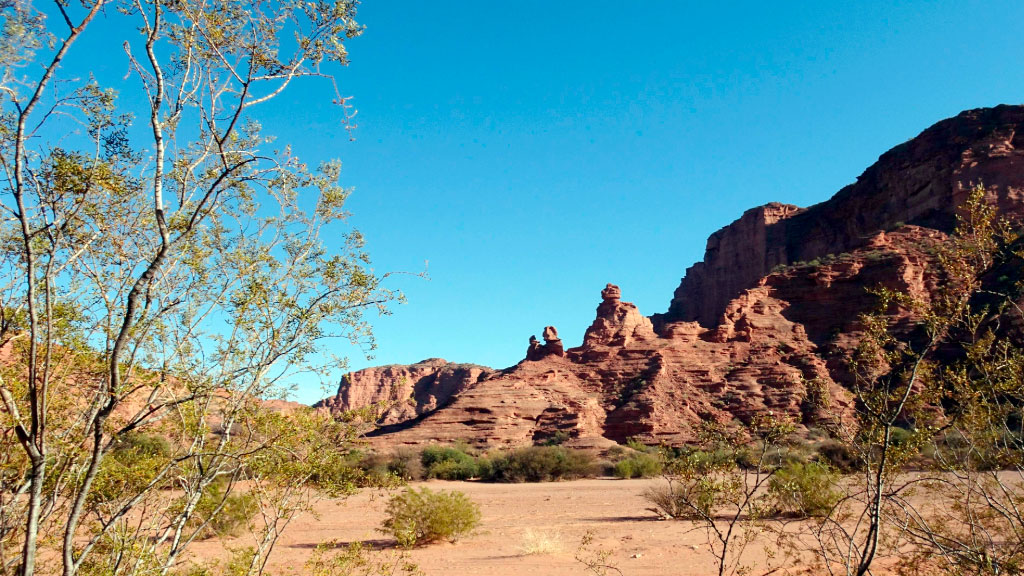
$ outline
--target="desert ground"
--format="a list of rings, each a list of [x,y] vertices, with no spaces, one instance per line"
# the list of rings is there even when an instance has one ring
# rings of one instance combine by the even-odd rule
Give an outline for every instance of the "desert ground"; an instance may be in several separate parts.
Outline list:
[[[462,491],[481,506],[482,520],[478,532],[453,544],[442,543],[411,550],[410,557],[427,576],[454,574],[497,576],[529,574],[533,576],[585,574],[591,573],[574,557],[586,532],[595,534],[588,558],[600,550],[611,552],[608,561],[628,576],[692,576],[718,574],[705,534],[689,522],[660,520],[640,494],[662,480],[585,479],[565,482],[510,484],[435,481],[412,483],[413,487]],[[396,541],[376,530],[383,519],[387,493],[367,490],[345,500],[322,500],[316,516],[305,515],[291,524],[276,548],[268,567],[273,574],[302,574],[301,566],[319,543],[334,540],[343,545],[357,540],[394,554]],[[198,542],[194,549],[196,559],[206,560],[225,556],[228,548],[248,545],[244,537],[231,540]],[[555,539],[559,549],[547,554],[527,554],[524,550],[529,538],[527,532]],[[773,568],[766,565],[764,547],[767,542],[756,542],[749,547],[748,559],[758,563],[752,574],[764,574]],[[774,574],[786,574],[786,570],[770,571]]]

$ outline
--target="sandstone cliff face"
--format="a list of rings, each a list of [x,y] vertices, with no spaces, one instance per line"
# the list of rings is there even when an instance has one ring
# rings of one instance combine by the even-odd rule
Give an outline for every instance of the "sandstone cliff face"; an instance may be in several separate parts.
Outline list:
[[[336,395],[322,404],[336,411],[382,405],[373,441],[383,448],[459,440],[486,446],[514,446],[567,437],[575,445],[594,446],[635,437],[645,442],[678,444],[694,441],[701,421],[744,422],[766,410],[808,427],[826,418],[812,398],[824,393],[840,416],[851,404],[844,357],[859,339],[858,316],[875,305],[867,287],[881,285],[927,298],[937,282],[932,272],[937,247],[954,227],[956,211],[972,183],[983,182],[1003,215],[1017,220],[1024,216],[1024,135],[1024,107],[1002,107],[968,111],[930,127],[918,137],[887,152],[855,182],[825,202],[806,209],[774,203],[747,211],[741,218],[710,237],[704,260],[687,270],[667,313],[647,318],[610,283],[603,289],[595,320],[578,348],[565,349],[553,326],[544,330],[545,344],[531,338],[525,361],[499,372],[433,360],[414,365],[373,368],[348,375]],[[1008,262],[986,280],[994,286],[1024,277],[1024,261]],[[1000,326],[1024,337],[1024,323],[1016,319]],[[900,311],[892,318],[897,327],[908,325]]]
[[[1019,213],[1024,199],[1024,106],[1003,106],[968,111],[932,126],[916,138],[887,152],[856,180],[827,201],[806,209],[776,204],[753,209],[709,239],[704,261],[689,268],[672,300],[667,315],[657,317],[658,323],[676,320],[697,321],[707,327],[714,327],[731,299],[744,289],[753,287],[776,266],[816,260],[829,254],[845,253],[864,245],[866,240],[881,231],[890,230],[901,224],[913,224],[950,233],[955,223],[955,208],[961,204],[972,184],[983,183],[1004,213]]]
[[[416,418],[433,411],[448,404],[454,396],[495,372],[490,368],[469,364],[457,364],[434,358],[410,365],[393,365],[369,368],[347,374],[343,378],[336,395],[318,402],[314,407],[322,407],[338,413],[369,408],[380,424],[391,424]]]

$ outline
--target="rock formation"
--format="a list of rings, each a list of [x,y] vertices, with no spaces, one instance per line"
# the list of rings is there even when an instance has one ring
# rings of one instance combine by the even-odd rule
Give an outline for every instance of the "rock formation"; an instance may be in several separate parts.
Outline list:
[[[594,445],[636,437],[648,443],[684,443],[694,440],[700,421],[747,421],[760,412],[769,411],[805,426],[817,425],[824,416],[813,398],[824,393],[840,415],[851,402],[843,357],[859,339],[858,316],[875,305],[866,288],[881,285],[927,297],[937,282],[932,273],[936,249],[955,225],[957,210],[972,183],[983,182],[1003,216],[1020,221],[1024,209],[1024,106],[1004,106],[968,111],[933,126],[914,139],[886,153],[856,181],[825,202],[808,208],[775,203],[752,209],[709,238],[704,259],[688,269],[666,312],[647,319],[612,283],[603,288],[594,323],[587,329],[581,346],[566,350],[553,327],[545,328],[543,345],[533,336],[524,361],[503,371],[451,365],[436,360],[410,366],[370,369],[346,376],[336,396],[323,403],[334,411],[384,405],[373,441],[383,446],[462,440],[487,446],[515,446],[568,435],[576,445]],[[1001,278],[1024,276],[1019,261],[993,273]],[[1024,335],[1024,325],[1017,319],[1003,326]],[[897,315],[894,326],[907,324]]]
[[[640,313],[637,307],[630,303],[621,302],[621,292],[619,287],[609,283],[601,293],[602,302],[597,309],[597,316],[594,322],[587,330],[584,337],[584,348],[590,348],[600,345],[613,345],[624,346],[638,339],[642,340],[656,337],[651,321]]]
[[[748,210],[741,218],[709,237],[704,260],[689,268],[676,291],[667,315],[657,317],[658,323],[676,320],[697,321],[706,327],[714,327],[730,301],[744,289],[751,288],[778,266],[813,261],[828,255],[846,253],[864,244],[865,239],[907,223],[950,233],[955,225],[955,208],[961,204],[972,184],[983,183],[991,194],[991,201],[1005,213],[1019,213],[1024,199],[1024,131],[1024,106],[999,106],[994,108],[970,110],[932,126],[914,139],[891,149],[853,183],[827,201],[805,209],[778,203]]]
[[[448,404],[455,395],[494,373],[491,368],[470,364],[457,364],[434,358],[410,365],[393,365],[370,368],[346,374],[343,378],[336,395],[318,402],[314,407],[322,407],[337,413],[368,409],[373,413],[372,417],[381,425],[402,422],[422,416]]]
[[[563,357],[565,353],[562,341],[558,336],[557,329],[552,326],[546,326],[543,332],[543,337],[546,343],[542,345],[537,341],[536,336],[530,336],[529,346],[526,357],[527,361],[537,361],[551,356],[558,357]]]

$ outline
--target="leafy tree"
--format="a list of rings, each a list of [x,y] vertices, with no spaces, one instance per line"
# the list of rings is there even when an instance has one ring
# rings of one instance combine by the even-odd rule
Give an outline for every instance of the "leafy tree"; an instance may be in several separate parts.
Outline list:
[[[311,168],[261,129],[259,114],[264,104],[299,83],[320,81],[332,86],[331,69],[347,63],[345,41],[360,34],[352,0],[258,2],[97,0],[39,6],[28,0],[0,2],[0,212],[0,343],[4,356],[0,372],[0,574],[167,572],[180,563],[185,548],[209,528],[242,484],[252,487],[265,521],[248,569],[260,572],[280,530],[309,497],[309,485],[345,492],[352,483],[335,472],[353,436],[330,420],[299,411],[291,415],[269,413],[260,399],[279,395],[295,373],[326,374],[322,359],[326,339],[339,337],[373,347],[363,312],[384,307],[395,298],[371,269],[359,232],[344,229],[346,189],[340,185],[337,161]],[[130,73],[118,86],[104,86],[84,70],[64,66],[86,35],[114,33]],[[343,122],[351,116],[346,99],[335,99]],[[146,445],[140,438],[166,438],[166,446]]]
[[[934,249],[937,257],[928,294],[912,294],[881,287],[872,290],[880,302],[876,310],[861,317],[864,337],[848,359],[854,375],[855,419],[851,422],[836,418],[836,432],[859,460],[862,482],[854,484],[814,529],[815,549],[828,573],[866,575],[885,547],[895,550],[904,543],[917,549],[904,571],[938,573],[942,568],[953,574],[1018,574],[1024,558],[1024,518],[1017,512],[1024,468],[1019,415],[1024,402],[1024,363],[1019,334],[1021,284],[1000,280],[1001,289],[992,289],[992,277],[1005,268],[1019,279],[1021,256],[1012,224],[998,218],[981,185],[970,190],[954,233]],[[936,463],[934,473],[911,478],[904,474],[909,464],[927,457]],[[929,501],[949,504],[944,511],[912,499],[926,489]]]

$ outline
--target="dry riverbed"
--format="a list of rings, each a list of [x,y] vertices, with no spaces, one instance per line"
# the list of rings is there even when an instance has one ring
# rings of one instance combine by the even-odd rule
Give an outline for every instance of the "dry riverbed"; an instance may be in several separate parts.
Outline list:
[[[610,552],[608,560],[627,576],[692,576],[718,574],[704,531],[689,522],[661,520],[641,494],[648,487],[659,484],[662,480],[589,479],[563,482],[511,484],[433,481],[412,483],[438,489],[462,491],[481,506],[482,520],[478,532],[454,544],[444,543],[411,550],[411,558],[427,576],[455,575],[512,576],[583,575],[589,573],[575,557],[582,538],[590,531],[595,537],[590,549]],[[317,516],[303,515],[290,525],[276,547],[269,566],[272,574],[302,574],[302,566],[319,543],[335,540],[342,544],[358,541],[393,553],[395,541],[377,530],[383,518],[387,493],[367,490],[347,499],[321,501]],[[197,542],[192,549],[196,559],[203,560],[227,557],[227,549],[249,545],[245,538]],[[765,547],[772,549],[768,538],[751,544],[744,560],[757,563],[752,575],[768,572]],[[540,554],[526,554],[532,536],[553,539],[558,550]],[[799,574],[790,567],[771,574]]]

